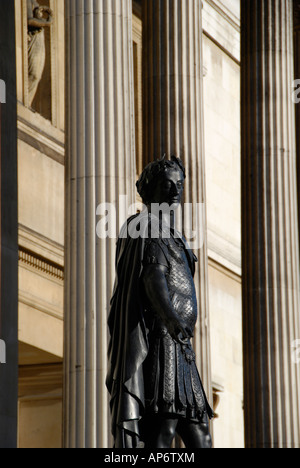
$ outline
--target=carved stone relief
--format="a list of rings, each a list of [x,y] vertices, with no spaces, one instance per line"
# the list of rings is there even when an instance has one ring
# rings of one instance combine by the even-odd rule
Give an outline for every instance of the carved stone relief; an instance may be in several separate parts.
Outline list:
[[[28,33],[28,84],[29,106],[31,106],[37,90],[40,81],[42,77],[45,65],[46,53],[44,29],[52,24],[53,20],[53,11],[47,6],[40,6],[36,0],[27,0]]]

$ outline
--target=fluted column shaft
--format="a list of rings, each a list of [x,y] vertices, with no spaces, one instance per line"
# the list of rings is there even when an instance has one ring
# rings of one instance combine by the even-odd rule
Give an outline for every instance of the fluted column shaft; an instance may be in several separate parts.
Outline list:
[[[199,316],[194,344],[197,352],[197,359],[204,385],[211,401],[211,379],[209,325],[206,232],[205,177],[203,125],[202,22],[201,10],[202,6],[201,0],[143,0],[143,138],[144,144],[143,151],[145,163],[161,157],[166,153],[169,157],[174,154],[183,160],[187,171],[187,177],[185,189],[185,203],[191,203],[194,209],[193,216],[190,212],[189,218],[192,222],[192,228],[201,238],[197,253],[199,261],[195,281],[198,292]],[[197,202],[202,209],[199,217],[195,216]]]
[[[115,239],[101,239],[96,234],[97,221],[96,208],[100,203],[114,203],[118,212],[119,195],[127,195],[128,204],[134,203],[135,193],[135,165],[133,107],[132,24],[132,0],[66,0],[67,52],[67,145],[66,168],[66,247],[65,324],[65,388],[64,411],[64,446],[69,447],[109,447],[110,431],[108,398],[105,382],[107,367],[107,315],[114,277]],[[116,219],[116,234],[120,227]],[[106,215],[103,210],[99,214]]]
[[[244,398],[246,447],[299,447],[300,433],[300,383],[299,366],[292,360],[294,340],[300,338],[299,246],[298,241],[294,107],[291,94],[291,84],[293,80],[293,43],[292,2],[288,0],[241,0],[242,45],[242,245],[243,267],[243,326],[244,348]]]

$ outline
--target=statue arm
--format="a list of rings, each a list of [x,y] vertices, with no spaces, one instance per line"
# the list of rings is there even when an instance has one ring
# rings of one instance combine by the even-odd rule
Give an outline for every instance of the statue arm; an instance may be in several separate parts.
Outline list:
[[[152,308],[158,315],[164,323],[173,339],[179,342],[182,340],[178,337],[181,335],[182,339],[186,339],[193,336],[191,329],[185,325],[184,321],[176,314],[172,305],[166,278],[166,274],[168,270],[166,266],[158,264],[146,265],[143,274],[143,283],[145,292],[148,300]]]
[[[28,17],[28,23],[29,27],[40,28],[48,26],[52,26],[51,25],[53,21],[53,12],[49,7],[45,6],[41,6],[34,9],[32,17]],[[45,13],[49,16],[46,18],[44,18],[43,15]]]
[[[33,18],[28,20],[28,24],[30,27],[39,28],[45,27],[47,26],[51,26],[52,22],[53,21],[44,20],[40,20],[36,18]]]

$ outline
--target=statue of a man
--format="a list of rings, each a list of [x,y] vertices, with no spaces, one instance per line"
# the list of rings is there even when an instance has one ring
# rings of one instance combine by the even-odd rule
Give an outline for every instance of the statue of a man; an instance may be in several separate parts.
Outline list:
[[[46,53],[44,28],[51,26],[53,14],[52,10],[46,6],[40,6],[36,0],[27,0],[28,33],[28,93],[29,105],[31,106],[44,70],[45,64]]]
[[[107,386],[111,396],[112,430],[115,441],[115,448],[134,448],[143,443],[145,448],[170,448],[176,432],[180,435],[187,448],[211,448],[209,420],[214,415],[207,400],[196,365],[191,341],[197,318],[197,301],[193,277],[196,259],[183,236],[174,227],[174,211],[180,204],[184,188],[185,170],[180,159],[173,156],[170,161],[164,158],[147,165],[137,183],[137,188],[147,209],[141,213],[130,218],[122,229],[117,243],[116,266],[116,279],[108,322],[111,336],[108,350],[109,366],[107,378]]]

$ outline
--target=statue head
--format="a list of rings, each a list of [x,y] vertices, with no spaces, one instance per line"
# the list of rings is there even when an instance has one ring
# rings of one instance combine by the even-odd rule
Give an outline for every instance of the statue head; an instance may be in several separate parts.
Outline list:
[[[53,20],[53,11],[47,6],[43,6],[39,4],[36,0],[27,0],[27,17],[29,26],[42,28],[42,27],[51,25]]]
[[[136,184],[138,192],[142,199],[144,204],[148,206],[152,203],[156,203],[160,204],[165,203],[169,205],[175,205],[180,203],[184,189],[185,169],[181,160],[173,155],[169,161],[164,157],[151,163],[145,168]]]

